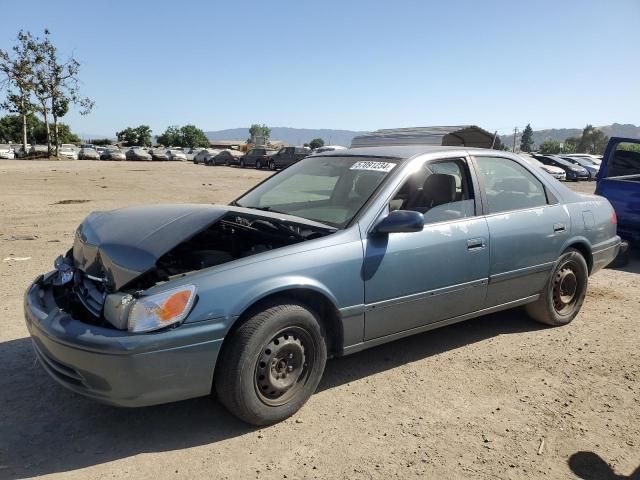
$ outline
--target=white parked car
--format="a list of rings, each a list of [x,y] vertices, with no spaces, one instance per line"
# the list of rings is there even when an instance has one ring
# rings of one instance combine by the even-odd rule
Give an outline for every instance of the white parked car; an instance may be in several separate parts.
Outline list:
[[[14,159],[15,157],[15,153],[11,145],[5,144],[0,144],[0,159]]]
[[[320,153],[330,151],[339,150],[343,150],[347,148],[342,146],[336,145],[325,145],[314,150],[313,153]]]
[[[70,144],[61,144],[58,149],[58,156],[63,157],[70,159],[77,160],[78,158],[78,151],[75,146],[76,145]]]
[[[566,172],[562,168],[550,165],[544,164],[532,156],[523,152],[518,155],[530,164],[536,167],[541,169],[556,179],[562,181],[566,181]]]
[[[178,161],[186,161],[187,159],[185,152],[179,149],[168,149],[167,152],[166,151],[169,160]]]

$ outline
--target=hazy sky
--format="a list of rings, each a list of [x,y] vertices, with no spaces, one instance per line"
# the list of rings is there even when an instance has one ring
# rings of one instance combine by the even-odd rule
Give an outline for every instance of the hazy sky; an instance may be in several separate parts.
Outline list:
[[[96,110],[86,118],[72,113],[65,119],[76,132],[109,135],[126,126],[147,123],[157,135],[169,125],[193,123],[206,130],[241,127],[257,122],[275,126],[368,130],[393,127],[464,124],[475,124],[504,134],[531,121],[533,129],[640,122],[640,36],[640,0],[430,1],[231,1],[189,0],[162,2],[157,0],[101,1],[40,0],[1,1],[0,48],[8,49],[20,28],[36,33],[47,27],[62,54],[73,53],[82,63],[83,91],[97,102]]]

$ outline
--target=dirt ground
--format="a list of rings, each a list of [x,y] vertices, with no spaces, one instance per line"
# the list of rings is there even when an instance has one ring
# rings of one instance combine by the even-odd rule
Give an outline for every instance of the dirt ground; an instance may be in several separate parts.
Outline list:
[[[571,325],[561,328],[543,328],[518,310],[491,315],[384,345],[352,356],[329,361],[320,389],[297,415],[281,424],[257,430],[234,419],[216,402],[206,398],[141,409],[121,409],[105,406],[67,391],[52,381],[35,361],[22,314],[22,295],[30,281],[39,273],[50,270],[55,257],[70,248],[75,228],[88,212],[138,204],[178,202],[225,203],[269,173],[182,163],[0,161],[0,478],[49,477],[76,479],[147,478],[281,479],[306,478],[382,479],[397,478],[575,478],[575,472],[586,478],[618,478],[610,475],[632,476],[640,464],[640,259],[623,270],[605,270],[592,277],[583,311]],[[579,184],[580,190],[591,191],[594,184]]]

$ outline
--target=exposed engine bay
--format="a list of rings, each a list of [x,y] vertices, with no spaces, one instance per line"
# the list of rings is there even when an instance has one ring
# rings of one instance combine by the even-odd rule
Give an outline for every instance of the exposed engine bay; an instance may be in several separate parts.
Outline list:
[[[57,276],[54,282],[54,293],[58,305],[74,314],[78,318],[90,323],[111,326],[121,321],[114,321],[112,311],[150,287],[189,273],[290,245],[322,237],[336,231],[333,229],[295,223],[274,218],[230,212],[201,231],[181,242],[159,257],[154,266],[119,289],[110,286],[107,275],[97,275],[93,269],[91,275],[79,267],[73,251],[69,251],[65,257],[59,257],[56,261]]]
[[[157,283],[169,280],[175,276],[207,268],[282,247],[324,236],[333,231],[265,218],[258,218],[231,214],[223,218],[205,230],[177,246],[159,259],[154,269],[133,282],[128,289],[146,289]]]

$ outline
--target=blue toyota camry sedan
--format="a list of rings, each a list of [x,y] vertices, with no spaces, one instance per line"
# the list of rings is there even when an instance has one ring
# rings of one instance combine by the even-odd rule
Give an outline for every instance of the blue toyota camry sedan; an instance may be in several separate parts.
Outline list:
[[[452,147],[414,146],[364,148],[327,152],[309,157],[274,175],[228,205],[155,205],[92,213],[78,227],[72,249],[55,260],[55,270],[38,277],[25,293],[25,316],[38,360],[51,377],[71,390],[113,405],[143,406],[214,394],[228,410],[246,422],[262,426],[282,420],[296,412],[314,392],[321,378],[327,357],[345,355],[396,339],[501,310],[524,306],[533,319],[554,326],[569,324],[578,314],[585,298],[589,276],[613,261],[620,247],[614,210],[605,198],[575,193],[517,156],[500,151]]]

